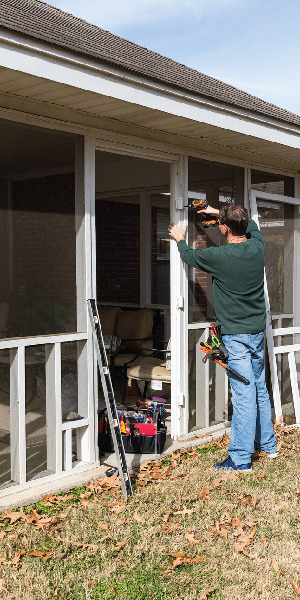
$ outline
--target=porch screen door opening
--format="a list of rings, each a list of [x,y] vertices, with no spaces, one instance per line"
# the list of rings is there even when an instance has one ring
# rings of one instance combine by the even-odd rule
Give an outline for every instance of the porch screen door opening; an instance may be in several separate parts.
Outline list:
[[[299,237],[300,233],[300,199],[251,190],[251,216],[257,223],[264,237],[266,249],[265,284],[265,292],[267,312],[267,319],[266,330],[272,389],[271,400],[273,404],[276,419],[283,417],[284,422],[288,424],[300,423],[300,398],[299,393],[300,371],[300,315],[299,296],[300,274],[297,265],[297,257],[300,251]]]

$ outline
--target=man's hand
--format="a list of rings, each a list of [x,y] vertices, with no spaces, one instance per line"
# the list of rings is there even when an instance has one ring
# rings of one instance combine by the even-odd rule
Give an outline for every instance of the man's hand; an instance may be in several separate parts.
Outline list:
[[[219,216],[219,209],[214,208],[208,205],[205,209],[201,209],[196,212],[202,214],[207,215],[214,215]]]
[[[173,240],[174,239],[177,243],[178,242],[182,240],[185,240],[186,235],[187,225],[183,227],[178,226],[171,222],[168,228],[169,234]]]

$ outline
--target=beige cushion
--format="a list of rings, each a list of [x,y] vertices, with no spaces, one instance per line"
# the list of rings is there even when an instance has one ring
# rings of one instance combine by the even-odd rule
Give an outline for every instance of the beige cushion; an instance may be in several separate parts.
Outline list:
[[[121,309],[119,307],[103,306],[98,306],[98,310],[102,331],[103,335],[116,335],[116,327],[118,315],[121,313]]]
[[[143,308],[144,309],[123,311],[118,316],[116,331],[116,336],[123,340],[131,340],[125,343],[126,350],[130,353],[138,352],[143,348],[153,348],[153,340],[151,339],[143,342],[143,340],[152,336],[153,320],[153,309]]]
[[[127,377],[130,379],[134,379],[146,381],[160,381],[166,383],[171,383],[171,372],[166,369],[166,365],[165,361],[159,359],[153,358],[146,358],[140,362],[140,364],[127,368]]]

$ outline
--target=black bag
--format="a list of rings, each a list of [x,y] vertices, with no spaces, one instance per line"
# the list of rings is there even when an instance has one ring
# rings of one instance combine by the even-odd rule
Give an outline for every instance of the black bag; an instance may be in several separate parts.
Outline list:
[[[146,454],[159,454],[163,452],[166,439],[166,427],[161,427],[155,435],[147,435],[143,434],[137,435],[128,434],[121,433],[122,437],[125,453]],[[100,450],[104,452],[114,452],[112,436],[110,433],[98,433],[98,445]]]

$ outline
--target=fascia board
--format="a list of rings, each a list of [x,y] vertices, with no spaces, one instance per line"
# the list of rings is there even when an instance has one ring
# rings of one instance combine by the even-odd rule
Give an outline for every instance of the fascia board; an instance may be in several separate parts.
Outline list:
[[[300,148],[300,127],[248,111],[203,98],[133,74],[124,70],[115,68],[99,61],[93,60],[55,48],[43,43],[10,33],[5,30],[0,30],[0,67],[10,69],[54,82],[71,86],[78,89],[95,93],[180,117],[211,125],[223,129],[247,135],[264,140],[285,145],[292,148]]]

